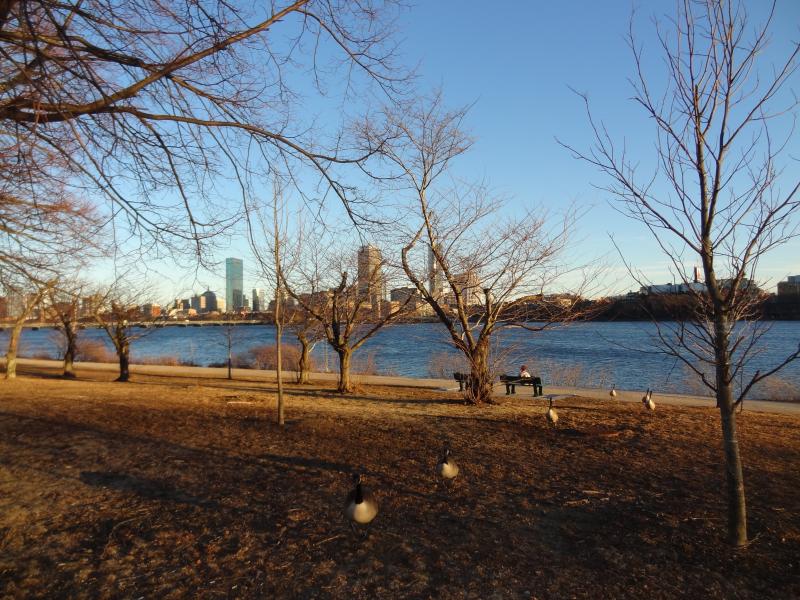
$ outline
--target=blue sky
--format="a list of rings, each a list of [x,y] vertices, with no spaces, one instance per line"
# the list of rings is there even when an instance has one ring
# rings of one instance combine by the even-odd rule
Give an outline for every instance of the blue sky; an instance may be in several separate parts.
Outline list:
[[[624,276],[622,265],[608,238],[612,233],[626,257],[655,283],[669,282],[668,265],[642,225],[621,216],[609,206],[609,195],[593,186],[607,182],[596,169],[578,161],[556,142],[556,137],[581,149],[588,149],[592,140],[581,102],[569,87],[588,93],[595,115],[604,121],[612,135],[640,153],[645,166],[652,150],[653,128],[629,99],[632,90],[627,78],[633,74],[633,64],[625,39],[632,10],[636,8],[636,32],[645,49],[647,67],[658,74],[662,63],[654,42],[651,18],[673,10],[674,2],[601,2],[584,0],[568,2],[519,1],[436,0],[419,2],[403,13],[398,29],[405,63],[420,63],[418,86],[424,92],[441,86],[447,103],[456,106],[472,104],[465,127],[477,138],[474,148],[454,166],[457,174],[485,177],[497,192],[510,198],[508,209],[512,211],[531,205],[557,212],[573,202],[586,211],[576,235],[576,260],[605,256],[612,274],[609,292],[631,289],[636,285]],[[769,54],[784,55],[792,42],[800,39],[800,1],[780,1]],[[795,240],[761,264],[760,277],[774,284],[789,274],[800,274],[800,245]],[[208,286],[224,293],[224,265],[216,272],[178,276],[157,286],[167,295]],[[787,180],[796,181],[800,172],[800,147],[795,136],[788,153],[796,159],[786,167]],[[247,244],[235,240],[230,255],[241,255],[248,262]],[[753,1],[746,5],[757,20],[764,3]],[[256,276],[246,277],[245,288],[256,286]],[[799,81],[789,86],[800,94]],[[160,273],[170,268],[154,265]]]

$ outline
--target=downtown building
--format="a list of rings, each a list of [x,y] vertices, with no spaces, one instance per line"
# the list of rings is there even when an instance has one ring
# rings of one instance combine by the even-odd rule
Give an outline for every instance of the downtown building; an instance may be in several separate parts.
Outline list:
[[[357,255],[357,288],[359,296],[367,297],[369,304],[373,310],[379,310],[386,297],[386,281],[382,269],[383,263],[381,251],[375,247],[368,244],[359,248]]]
[[[234,258],[227,258],[225,263],[226,267],[226,289],[225,304],[227,312],[233,312],[241,310],[245,307],[244,295],[243,272],[243,263],[242,259]]]
[[[263,312],[267,310],[268,306],[264,289],[260,288],[253,288],[251,296],[251,306],[253,312]]]

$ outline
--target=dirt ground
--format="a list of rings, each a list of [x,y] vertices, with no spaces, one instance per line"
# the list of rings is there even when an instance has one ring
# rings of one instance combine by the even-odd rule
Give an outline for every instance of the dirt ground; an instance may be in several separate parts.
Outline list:
[[[587,398],[558,400],[559,428],[548,428],[544,404],[525,391],[492,407],[465,407],[454,393],[402,388],[367,388],[346,399],[315,386],[287,389],[287,424],[282,431],[275,424],[275,391],[265,384],[137,376],[128,384],[29,376],[0,384],[0,597],[81,598],[669,598],[800,598],[800,418],[744,411],[739,420],[748,494],[751,544],[738,552],[725,547],[722,457],[717,413],[713,410],[659,406],[653,414],[636,405]],[[361,471],[380,502],[380,512],[364,539],[349,529],[341,509],[354,471]],[[449,490],[436,482],[432,471],[446,439],[462,471]]]

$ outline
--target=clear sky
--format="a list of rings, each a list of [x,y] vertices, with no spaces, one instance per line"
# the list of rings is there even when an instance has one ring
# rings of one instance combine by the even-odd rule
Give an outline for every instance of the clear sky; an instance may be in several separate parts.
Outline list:
[[[657,254],[655,243],[641,224],[623,218],[609,206],[609,195],[593,186],[607,183],[599,171],[574,159],[555,139],[587,150],[593,141],[581,102],[569,87],[588,93],[595,115],[605,122],[613,136],[641,153],[643,166],[651,160],[654,129],[630,100],[631,88],[627,78],[633,74],[633,64],[625,38],[633,8],[637,34],[645,49],[645,62],[658,74],[662,58],[654,44],[652,18],[674,10],[673,1],[638,2],[582,0],[555,2],[533,1],[421,0],[402,14],[399,31],[406,64],[420,63],[418,86],[424,92],[440,86],[449,105],[473,104],[465,125],[476,138],[476,145],[456,166],[457,173],[484,176],[497,191],[510,198],[509,210],[538,205],[556,212],[574,202],[586,210],[576,237],[582,259],[605,256],[613,272],[620,273],[612,292],[630,290],[636,285],[623,276],[622,264],[608,238],[612,233],[626,257],[655,283],[671,281],[666,260]],[[769,54],[785,55],[792,42],[800,39],[800,1],[780,0]],[[788,274],[800,274],[800,244],[792,242],[761,264],[760,275],[772,287]],[[189,287],[199,292],[204,285],[224,294],[224,264],[217,273],[188,274],[157,285],[166,293],[184,293]],[[790,145],[785,176],[795,183],[800,176],[800,145],[796,138]],[[235,241],[230,252],[217,257],[222,262],[227,254],[243,256],[246,264],[246,290],[256,285],[255,276],[247,278],[248,251],[245,244]],[[765,1],[754,0],[746,4],[757,21]],[[800,94],[800,82],[794,80],[789,87]]]

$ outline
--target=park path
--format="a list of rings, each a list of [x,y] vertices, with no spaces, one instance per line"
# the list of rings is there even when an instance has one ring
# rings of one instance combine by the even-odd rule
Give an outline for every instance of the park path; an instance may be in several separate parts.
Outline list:
[[[197,378],[226,379],[228,369],[222,368],[154,365],[134,365],[130,367],[132,374]],[[376,375],[355,375],[356,381],[369,385],[417,387],[454,391],[458,390],[457,384],[452,380],[433,378],[416,378]],[[661,393],[655,390],[652,398],[657,404],[694,407],[714,407],[714,400],[708,397]],[[780,402],[757,400],[745,400],[745,410],[762,412],[800,415],[800,403]],[[545,394],[608,398],[608,390],[601,389],[551,386],[545,385]],[[267,382],[275,380],[275,371],[244,369],[233,369],[233,378]],[[33,359],[18,359],[18,364],[22,367],[50,370],[60,369],[61,361]],[[105,372],[117,372],[117,365],[113,363],[83,363],[76,363],[76,367],[84,371]],[[621,390],[617,389],[617,399],[624,402],[640,402],[645,390]],[[337,373],[312,373],[312,380],[319,382],[336,382]],[[497,384],[494,389],[497,396],[506,394],[503,384]],[[530,389],[523,387],[517,396],[531,396]],[[283,379],[290,381],[294,380],[294,372],[286,372]],[[4,365],[5,359],[0,357],[0,365]]]

